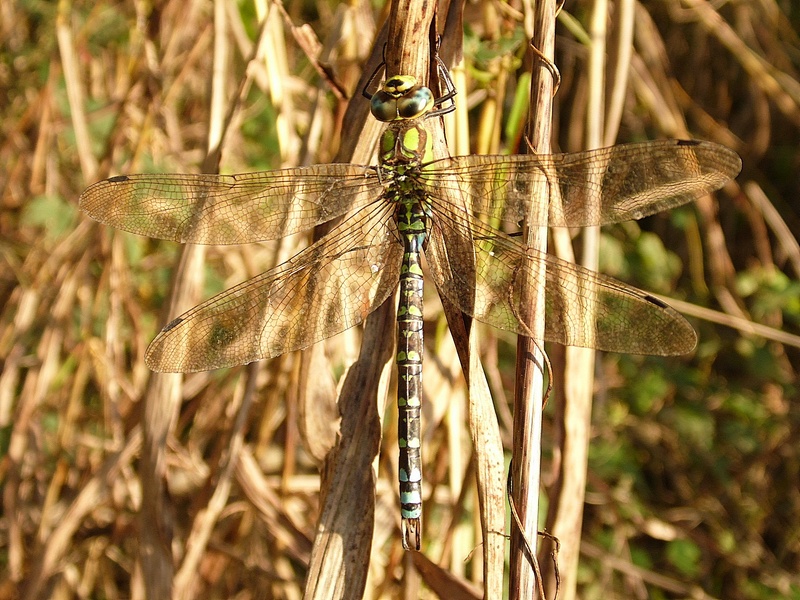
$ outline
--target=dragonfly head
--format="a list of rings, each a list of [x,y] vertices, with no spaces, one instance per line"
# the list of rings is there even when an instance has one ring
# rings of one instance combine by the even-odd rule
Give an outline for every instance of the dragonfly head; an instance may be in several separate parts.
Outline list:
[[[386,80],[378,91],[371,98],[371,112],[376,119],[383,122],[414,119],[424,116],[434,108],[434,99],[433,94],[429,88],[418,84],[415,77],[408,75],[396,75]]]

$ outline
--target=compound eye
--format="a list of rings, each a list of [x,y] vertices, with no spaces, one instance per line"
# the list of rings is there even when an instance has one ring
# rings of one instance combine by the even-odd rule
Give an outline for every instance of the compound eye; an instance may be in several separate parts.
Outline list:
[[[397,119],[397,99],[385,91],[381,90],[373,94],[370,104],[370,109],[373,116],[378,120],[382,122],[388,122]]]
[[[411,119],[419,117],[430,111],[434,104],[433,94],[429,88],[420,86],[408,93],[402,98],[397,101],[397,111],[400,117],[404,119]]]

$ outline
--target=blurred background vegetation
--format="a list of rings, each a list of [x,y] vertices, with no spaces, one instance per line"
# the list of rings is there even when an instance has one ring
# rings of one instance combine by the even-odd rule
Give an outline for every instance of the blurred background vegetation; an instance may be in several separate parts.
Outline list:
[[[689,136],[724,143],[743,156],[743,174],[714,197],[665,215],[603,229],[600,268],[617,278],[677,300],[701,339],[693,354],[673,359],[603,354],[598,360],[588,483],[578,584],[579,598],[800,598],[800,410],[797,377],[800,324],[800,50],[798,5],[793,2],[672,0],[637,3],[630,77],[616,142]],[[0,598],[24,597],[36,579],[44,597],[136,597],[136,512],[141,499],[135,452],[124,453],[138,433],[141,397],[149,375],[142,354],[161,324],[178,245],[116,232],[92,222],[76,208],[81,189],[102,177],[129,172],[199,172],[208,136],[213,20],[212,2],[57,2],[0,1],[0,487]],[[341,129],[346,100],[332,93],[332,80],[356,102],[364,102],[355,86],[386,10],[381,4],[286,1],[286,15],[267,3],[226,2],[230,56],[223,75],[235,92],[248,68],[251,77],[222,153],[222,172],[252,171],[331,161],[341,140],[361,133]],[[261,364],[245,444],[273,497],[272,512],[254,502],[240,472],[200,559],[192,589],[204,598],[300,597],[319,505],[318,467],[296,433],[296,356]],[[469,111],[466,129],[455,134],[474,152],[514,152],[522,133],[526,83],[531,67],[521,23],[522,7],[481,0],[466,5],[461,97]],[[175,560],[183,560],[188,532],[209,501],[219,461],[229,442],[231,399],[240,394],[241,368],[187,377],[180,417],[167,441]],[[430,339],[426,369],[425,465],[436,491],[426,511],[426,555],[437,561],[450,529],[478,527],[469,460],[453,476],[454,444],[469,440],[459,406],[464,387],[444,333]],[[556,98],[554,147],[566,152],[582,149],[586,99],[586,23],[592,2],[568,0],[559,19],[555,51],[563,82]],[[383,557],[369,568],[372,597],[400,597],[403,558],[397,528],[394,416],[390,399],[384,424],[374,547]],[[299,237],[286,243],[208,249],[203,299],[285,259],[308,240]],[[510,441],[509,405],[514,381],[514,336],[486,329],[482,357],[492,385],[501,428]],[[358,352],[358,332],[349,332],[325,344],[336,378]],[[446,547],[459,575],[479,582],[482,568],[466,559],[476,542]],[[261,13],[272,9],[266,58],[250,62]],[[443,332],[443,319],[433,300],[425,314],[432,331]],[[465,487],[455,519],[450,515],[456,477]],[[545,423],[545,498],[553,423]]]

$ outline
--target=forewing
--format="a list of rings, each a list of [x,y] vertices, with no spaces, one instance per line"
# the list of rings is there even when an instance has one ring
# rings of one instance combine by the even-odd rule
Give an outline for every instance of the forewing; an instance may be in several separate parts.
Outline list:
[[[637,219],[687,203],[721,187],[740,172],[742,162],[735,152],[719,144],[689,140],[662,140],[616,146],[571,154],[494,156],[478,155],[453,157],[436,161],[427,166],[422,176],[432,193],[445,203],[449,193],[445,186],[454,186],[463,194],[468,211],[515,223],[526,220],[529,225],[578,227],[599,225]],[[535,216],[540,211],[530,210],[542,188],[550,200],[548,222],[538,222]]]
[[[551,255],[525,248],[522,244],[468,216],[435,211],[434,227],[425,252],[437,289],[464,312],[493,326],[523,335],[531,335],[534,314],[524,300],[533,295],[526,293],[530,285],[545,285],[545,339],[559,344],[595,348],[608,351],[638,354],[675,355],[691,351],[696,344],[696,335],[690,324],[678,313],[650,294]]]
[[[382,189],[374,168],[348,164],[326,164],[306,167],[232,175],[189,174],[125,175],[103,180],[87,188],[80,197],[80,207],[94,219],[123,230],[150,237],[202,244],[234,244],[275,239],[309,228],[366,205],[380,196]]]
[[[212,298],[189,311],[166,326],[147,349],[146,362],[154,371],[177,372],[194,372],[244,364],[306,347],[360,323],[389,296],[397,286],[403,251],[389,204],[363,209],[335,228],[326,236],[285,263]]]

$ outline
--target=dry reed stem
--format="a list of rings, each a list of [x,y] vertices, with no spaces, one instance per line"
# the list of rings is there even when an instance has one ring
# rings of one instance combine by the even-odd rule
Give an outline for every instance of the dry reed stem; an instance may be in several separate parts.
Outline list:
[[[553,570],[548,570],[544,585],[548,596],[572,600],[576,597],[580,545],[574,542],[582,537],[583,509],[591,430],[592,399],[594,388],[595,351],[585,348],[565,348],[563,376],[555,381],[555,385],[564,391],[556,394],[558,423],[559,467],[554,487],[554,496],[548,509],[548,531],[561,540],[571,540],[566,544],[562,544],[558,559],[559,583]],[[588,49],[585,142],[581,145],[587,149],[602,147],[604,140],[616,140],[618,121],[621,117],[629,65],[607,66],[605,58],[610,35],[608,30],[608,3],[598,0],[593,6],[588,38],[592,41]],[[614,12],[616,18],[615,29],[620,30],[619,47],[615,47],[613,54],[627,61],[632,52],[633,6],[631,2],[620,2]],[[596,272],[599,262],[599,226],[582,230],[583,253],[580,264]],[[555,254],[565,260],[576,262],[567,230],[559,229],[552,232]],[[546,565],[546,558],[553,549],[552,542],[544,542],[539,553],[539,562]],[[611,99],[615,104],[606,107],[604,93],[607,86],[614,90]],[[619,77],[607,84],[606,69]],[[606,113],[611,113],[612,119],[607,129]]]
[[[544,265],[540,263],[528,284],[528,297],[521,299],[521,304],[534,313],[525,321],[531,323],[531,338],[520,337],[517,342],[517,350],[513,426],[512,464],[510,478],[514,488],[509,500],[519,518],[512,521],[511,533],[509,594],[511,598],[543,598],[545,593],[535,554],[537,541],[542,442],[543,383],[545,358],[543,349],[537,340],[544,340],[545,314],[541,307],[545,306]],[[530,85],[530,104],[527,118],[526,151],[542,154],[550,154],[553,111],[553,97],[556,85],[554,76],[547,63],[554,65],[556,2],[540,2],[533,7],[533,14],[525,34],[530,35],[530,44],[539,58],[534,64]],[[544,253],[548,247],[547,228],[523,223],[522,237],[527,248]],[[531,190],[532,196],[538,200],[531,218],[531,223],[547,223],[548,195],[545,184]]]

